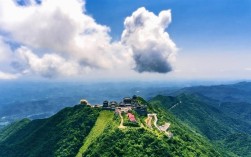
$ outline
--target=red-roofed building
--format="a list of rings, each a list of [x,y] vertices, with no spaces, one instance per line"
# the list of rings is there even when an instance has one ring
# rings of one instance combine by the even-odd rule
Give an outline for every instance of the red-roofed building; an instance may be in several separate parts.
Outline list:
[[[130,121],[132,122],[136,122],[135,116],[131,113],[127,113],[127,115]]]

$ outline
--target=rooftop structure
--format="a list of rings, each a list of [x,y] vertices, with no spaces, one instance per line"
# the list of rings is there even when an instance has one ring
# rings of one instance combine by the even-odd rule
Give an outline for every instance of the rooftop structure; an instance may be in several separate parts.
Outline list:
[[[103,107],[108,107],[109,105],[109,103],[106,99],[103,103]]]
[[[137,96],[135,95],[133,95],[132,99],[135,100],[137,100]]]
[[[139,115],[147,115],[147,109],[146,105],[140,104],[138,103],[137,98],[138,98],[135,94],[132,98],[128,97],[123,98],[123,100],[119,103],[115,102],[117,101],[111,101],[110,104],[108,100],[107,102],[107,100],[103,102],[103,109],[106,110],[114,110],[114,112],[117,108],[118,109],[122,112],[126,113],[131,110],[135,110]]]
[[[80,104],[87,105],[89,104],[87,100],[83,99],[81,99],[80,102]]]
[[[147,115],[147,107],[145,106],[137,106],[134,110],[140,115],[145,115],[143,116]]]
[[[114,108],[118,106],[118,103],[115,101],[111,101],[110,103],[110,107],[113,108]]]
[[[93,108],[99,108],[103,106],[97,104],[93,106],[95,107]]]
[[[132,101],[133,100],[129,97],[125,97],[123,100],[123,102],[126,106],[131,105]]]
[[[130,121],[132,122],[136,122],[135,116],[131,113],[127,113],[127,115]]]
[[[126,105],[122,102],[120,102],[119,105],[119,107],[125,107]]]

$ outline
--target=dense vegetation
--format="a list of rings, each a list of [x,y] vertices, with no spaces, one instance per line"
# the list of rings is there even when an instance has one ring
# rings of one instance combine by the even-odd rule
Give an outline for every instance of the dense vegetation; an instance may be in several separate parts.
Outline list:
[[[251,99],[250,95],[251,91],[251,82],[239,82],[241,83],[227,85],[205,86],[198,86],[186,88],[177,91],[176,94],[187,93],[192,93],[198,95],[203,96],[203,101],[210,99],[207,105],[210,105],[228,115],[239,120],[244,121],[250,124],[251,124]]]
[[[94,126],[91,130],[91,131],[88,135],[84,140],[83,145],[80,149],[77,155],[77,157],[81,157],[82,155],[93,141],[94,141],[102,134],[104,130],[110,122],[111,124],[114,116],[114,113],[112,111],[108,111],[104,110],[106,111],[101,111],[97,120]]]
[[[99,138],[97,142],[91,146],[83,156],[95,156],[99,157],[100,156],[104,157],[115,156],[119,157],[123,156],[144,157],[150,156],[154,157],[171,156],[220,156],[219,153],[213,150],[211,146],[204,143],[196,144],[197,140],[193,140],[190,136],[184,135],[184,138],[179,137],[175,137],[171,139],[164,135],[157,135],[142,128],[134,129],[130,129],[126,130],[117,129],[108,132]],[[183,140],[187,137],[187,141]],[[200,145],[201,144],[205,145]]]
[[[234,152],[239,156],[244,156],[246,157],[251,156],[251,136],[247,134],[243,133],[237,133],[226,137],[225,139],[220,141],[223,145],[226,148],[233,151]]]
[[[169,131],[174,135],[170,139],[165,133],[158,131],[154,126],[152,130],[146,126],[145,122],[146,116],[140,116],[133,112],[138,123],[137,126],[126,125],[126,128],[118,128],[120,121],[120,116],[111,111],[102,111],[97,108],[92,108],[81,105],[65,108],[50,118],[30,121],[26,119],[11,125],[0,131],[0,156],[10,157],[14,156],[23,157],[44,156],[48,157],[53,156],[85,156],[89,157],[93,156],[97,157],[114,156],[135,156],[139,157],[156,156],[216,156],[235,156],[224,149],[234,150],[237,155],[249,155],[250,144],[242,142],[245,138],[247,142],[250,142],[249,134],[237,134],[237,130],[244,129],[242,130],[248,132],[247,128],[241,127],[230,117],[226,116],[220,111],[202,101],[197,96],[183,94],[177,97],[172,97],[158,96],[151,100],[149,104],[142,98],[137,99],[143,104],[148,104],[148,113],[157,113],[158,119],[158,125],[161,125],[168,121],[171,125]],[[212,140],[219,145],[226,144],[224,148],[216,148],[206,137]],[[241,149],[237,149],[232,142],[234,138],[235,144],[238,143]],[[125,124],[129,119],[124,114]],[[232,127],[227,125],[234,124]],[[221,129],[218,132],[217,128]]]
[[[0,156],[11,157],[31,157],[44,156],[48,157],[57,156],[75,156],[81,146],[84,139],[88,134],[94,125],[100,111],[81,105],[77,105],[71,108],[69,107],[62,110],[55,115],[47,119],[35,120],[30,122],[20,129],[12,133],[12,135],[7,138],[2,138],[7,136],[1,136],[1,139],[6,139],[0,143]]]
[[[210,99],[200,96],[192,94],[181,94],[176,97],[164,96],[158,96],[152,99],[150,103],[161,106],[168,112],[171,112],[184,123],[189,127],[201,134],[204,135],[213,142],[220,144],[224,148],[235,153],[235,154],[243,156],[251,156],[251,144],[250,146],[251,125],[245,121],[241,121],[241,120],[231,116],[233,114],[228,114],[214,106],[215,101],[211,101]],[[247,138],[241,138],[240,134],[241,135],[245,135]]]
[[[0,142],[4,141],[6,139],[17,132],[18,131],[20,130],[27,125],[30,121],[29,119],[23,119],[23,120],[15,122],[4,128],[0,131]]]
[[[171,122],[171,130],[174,134],[174,137],[169,139],[165,134],[160,132],[155,129],[150,129],[146,127],[128,127],[125,129],[118,129],[116,125],[112,124],[107,127],[102,135],[93,143],[90,146],[87,150],[83,155],[87,157],[92,156],[101,157],[118,156],[116,157],[125,156],[135,156],[139,157],[143,156],[145,157],[150,156],[154,157],[161,156],[224,156],[224,154],[219,154],[220,151],[215,149],[205,138],[191,131],[187,128],[178,122],[171,114],[164,111],[157,106],[153,106],[149,105],[149,112],[153,112],[158,114],[159,119],[160,123],[166,121]]]

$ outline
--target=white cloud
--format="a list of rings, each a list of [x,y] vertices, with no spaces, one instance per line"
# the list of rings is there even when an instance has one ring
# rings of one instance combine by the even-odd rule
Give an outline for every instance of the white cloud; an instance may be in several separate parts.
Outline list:
[[[1,59],[8,58],[8,65],[12,65],[11,73],[18,73],[24,75],[37,75],[45,77],[70,76],[74,76],[83,75],[89,72],[98,70],[109,71],[120,71],[131,72],[133,68],[139,72],[147,71],[150,72],[167,72],[171,70],[171,64],[175,57],[176,47],[165,30],[168,25],[171,21],[171,11],[163,11],[157,16],[143,8],[138,9],[131,16],[126,18],[125,23],[125,29],[122,36],[121,41],[112,42],[109,34],[110,28],[106,26],[98,24],[93,18],[85,13],[85,3],[81,0],[43,0],[41,4],[37,4],[34,0],[26,0],[26,6],[20,6],[12,0],[8,1],[0,0],[0,31],[4,32],[9,35],[4,37],[20,45],[16,50],[12,51],[6,43],[0,41],[0,65],[7,63],[1,63]]]
[[[4,78],[11,75],[11,73],[14,73],[13,69],[11,65],[11,64],[15,57],[9,45],[5,42],[3,37],[1,35],[0,37],[0,71],[3,78],[4,76]],[[5,72],[7,71],[7,73],[3,73]]]
[[[0,71],[0,80],[5,80],[14,79],[18,78],[18,75],[13,74],[9,73],[7,73]]]
[[[107,26],[97,24],[93,18],[84,13],[84,2],[81,0],[44,0],[41,5],[34,3],[28,3],[28,6],[19,6],[13,1],[6,1],[0,0],[0,28],[11,35],[12,40],[19,43],[34,52],[30,53],[25,53],[27,64],[26,68],[28,71],[37,73],[41,72],[41,76],[47,76],[45,69],[50,73],[54,73],[72,75],[82,73],[86,71],[86,69],[109,69],[113,68],[115,64],[120,64],[115,67],[126,67],[130,62],[130,56],[125,47],[118,42],[111,42],[111,38],[108,34],[110,30]],[[71,67],[71,72],[61,72],[63,67]],[[41,64],[49,64],[47,67],[43,66],[34,66],[36,60]],[[56,67],[56,65],[63,65],[59,62],[65,62],[62,67]],[[42,57],[38,57],[42,51],[43,53]],[[15,62],[16,67],[20,65]]]
[[[250,71],[251,71],[251,68],[249,67],[247,67],[243,70]]]
[[[35,48],[49,49],[59,53],[63,53],[64,52],[68,53],[78,47],[76,40],[79,40],[80,37],[82,45],[94,44],[94,39],[90,39],[90,36],[98,37],[99,41],[105,42],[109,42],[109,38],[108,34],[109,28],[95,23],[94,19],[84,14],[82,9],[84,4],[82,0],[44,0],[41,5],[19,6],[12,1],[7,1],[1,0],[0,3],[0,25],[3,30],[10,33],[13,38],[19,42],[28,46]]]
[[[18,58],[19,58],[17,62],[14,63],[18,65],[18,67],[24,75],[26,72],[32,72],[32,73],[46,77],[50,77],[61,76],[68,76],[77,75],[79,71],[82,71],[77,63],[77,62],[68,61],[61,57],[55,54],[45,54],[41,57],[39,57],[26,47],[22,47],[18,49],[16,53]],[[28,68],[31,71],[27,71]]]
[[[10,57],[11,55],[11,51],[10,47],[6,44],[5,43],[3,40],[3,39],[0,35],[0,63],[6,62]]]
[[[131,48],[133,53],[133,57],[136,63],[135,70],[139,72],[155,72],[164,73],[168,72],[172,70],[172,66],[171,65],[175,60],[176,53],[177,49],[175,43],[170,39],[169,35],[165,30],[168,26],[171,21],[171,10],[161,11],[158,16],[142,7],[135,11],[131,16],[126,18],[125,23],[124,21],[125,29],[122,35],[122,42],[127,45]]]

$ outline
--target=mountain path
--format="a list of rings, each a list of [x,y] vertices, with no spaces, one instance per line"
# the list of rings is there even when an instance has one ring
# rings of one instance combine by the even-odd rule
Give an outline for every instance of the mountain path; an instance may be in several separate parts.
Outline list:
[[[145,120],[146,125],[150,128],[152,128],[151,121],[152,121],[152,117],[150,116],[148,116]]]
[[[154,125],[159,131],[160,129],[157,124],[158,118],[157,119],[157,114],[155,113],[151,114],[148,114],[148,117],[154,117]]]
[[[121,120],[120,124],[118,128],[122,129],[127,128],[123,125],[124,121],[122,114],[121,116],[121,111],[119,111],[119,115]]]
[[[159,131],[164,132],[165,132],[166,135],[170,138],[174,137],[173,136],[173,134],[169,131],[166,130],[169,129],[169,128],[171,124],[166,122],[164,125],[160,126],[157,125],[157,120],[158,122],[157,114],[155,113],[151,113],[153,114],[148,114],[148,118],[145,120],[148,127],[151,128],[153,127],[151,125],[152,117],[154,117],[154,125]]]
[[[177,103],[168,109],[170,110],[174,108],[178,105],[182,103],[181,101]]]

